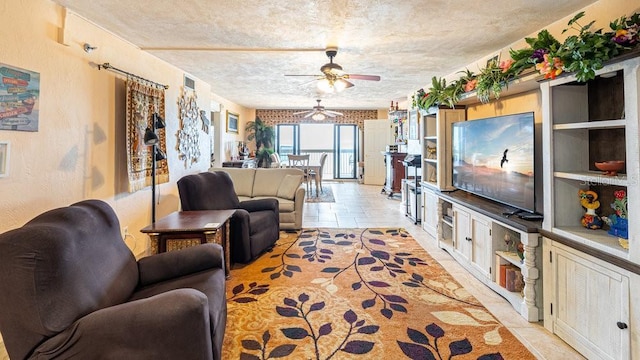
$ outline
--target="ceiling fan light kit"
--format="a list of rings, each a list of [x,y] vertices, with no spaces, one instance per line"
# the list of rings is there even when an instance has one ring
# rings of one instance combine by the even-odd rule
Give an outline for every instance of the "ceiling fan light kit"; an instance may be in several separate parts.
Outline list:
[[[320,105],[321,100],[317,98],[317,105],[310,110],[303,111],[292,113],[295,115],[306,114],[303,118],[310,118],[316,121],[320,121],[324,120],[328,118],[334,118],[337,116],[343,116],[343,113],[338,112],[330,110],[326,110],[325,107]]]
[[[354,84],[345,80],[340,78],[335,80],[327,79],[329,78],[324,78],[319,81],[317,85],[319,90],[325,93],[335,93],[340,92],[347,88],[353,87]]]
[[[326,119],[326,116],[322,113],[316,113],[312,115],[311,118],[316,121],[321,121]]]
[[[317,86],[319,90],[325,93],[331,93],[343,91],[343,90],[354,86],[348,79],[375,81],[379,81],[381,76],[373,75],[347,74],[339,64],[333,62],[333,58],[337,55],[337,48],[327,48],[325,52],[329,58],[329,62],[320,67],[321,75],[284,75],[287,76],[310,76],[315,77],[318,81]]]

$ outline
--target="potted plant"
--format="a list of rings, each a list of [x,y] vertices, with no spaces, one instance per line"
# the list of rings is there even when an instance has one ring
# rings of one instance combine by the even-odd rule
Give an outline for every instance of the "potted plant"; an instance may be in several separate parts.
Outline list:
[[[255,140],[256,146],[255,159],[257,167],[270,167],[271,161],[270,155],[274,152],[273,145],[275,138],[275,132],[273,127],[266,124],[258,117],[256,117],[255,121],[251,121],[246,124],[245,130],[247,133],[247,140],[250,141]]]

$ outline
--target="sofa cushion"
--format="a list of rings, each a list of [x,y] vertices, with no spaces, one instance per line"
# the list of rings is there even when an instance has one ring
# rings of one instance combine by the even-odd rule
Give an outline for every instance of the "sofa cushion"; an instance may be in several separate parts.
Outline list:
[[[295,210],[295,201],[282,198],[277,198],[279,205],[279,207],[278,205],[280,216],[284,213],[294,212]],[[273,199],[273,197],[254,197],[250,199],[252,200],[265,199]]]
[[[276,197],[278,189],[284,175],[279,169],[271,168],[257,168],[255,176],[253,190],[253,196],[269,196]]]
[[[302,175],[294,175],[286,174],[282,179],[278,188],[276,195],[277,197],[292,200],[295,198],[296,190],[300,185],[302,181]]]
[[[218,168],[210,169],[210,171],[222,171],[227,172],[230,176],[233,182],[233,186],[236,193],[239,197],[252,197],[256,195],[253,192],[255,172],[255,169],[239,168],[235,168],[225,167],[223,168]]]

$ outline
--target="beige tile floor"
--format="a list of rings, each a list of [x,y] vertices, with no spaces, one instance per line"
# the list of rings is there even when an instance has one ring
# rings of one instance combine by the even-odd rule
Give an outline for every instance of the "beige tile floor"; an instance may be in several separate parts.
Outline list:
[[[305,203],[304,208],[303,227],[363,228],[368,227],[403,227],[461,284],[504,324],[539,359],[558,360],[585,359],[561,340],[543,327],[542,322],[530,323],[524,320],[511,306],[506,300],[477,280],[465,270],[446,252],[438,247],[434,239],[404,215],[404,208],[399,198],[388,199],[386,195],[381,193],[382,186],[362,185],[354,181],[334,182],[325,181],[323,186],[331,186],[336,201],[332,203]]]

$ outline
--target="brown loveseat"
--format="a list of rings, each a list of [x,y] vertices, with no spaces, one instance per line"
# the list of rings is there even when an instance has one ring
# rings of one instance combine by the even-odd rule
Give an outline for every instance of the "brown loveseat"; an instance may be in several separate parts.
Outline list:
[[[89,200],[43,213],[19,228],[0,235],[0,331],[11,359],[198,359],[220,359],[226,319],[225,276],[222,248],[215,244],[207,244],[147,257],[136,261],[121,237],[119,221],[110,205],[98,200]]]

